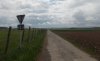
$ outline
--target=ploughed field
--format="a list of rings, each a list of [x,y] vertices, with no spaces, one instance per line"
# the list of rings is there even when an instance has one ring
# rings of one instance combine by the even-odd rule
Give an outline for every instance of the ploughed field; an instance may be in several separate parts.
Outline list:
[[[98,30],[54,30],[54,32],[58,34],[65,39],[66,39],[70,42],[74,44],[74,45],[87,52],[88,53],[89,53],[94,57],[98,58],[100,61],[100,31]]]

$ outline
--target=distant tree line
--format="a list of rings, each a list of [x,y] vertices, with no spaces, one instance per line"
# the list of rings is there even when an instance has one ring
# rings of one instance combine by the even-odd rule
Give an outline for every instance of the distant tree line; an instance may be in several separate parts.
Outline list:
[[[0,27],[0,29],[8,29],[8,27]]]

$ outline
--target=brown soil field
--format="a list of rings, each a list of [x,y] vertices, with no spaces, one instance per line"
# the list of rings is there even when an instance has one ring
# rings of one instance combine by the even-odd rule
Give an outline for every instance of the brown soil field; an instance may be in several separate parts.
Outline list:
[[[100,60],[100,31],[53,31],[65,39],[70,40],[68,41],[74,44],[74,45],[87,52],[88,53],[89,53],[94,57]]]

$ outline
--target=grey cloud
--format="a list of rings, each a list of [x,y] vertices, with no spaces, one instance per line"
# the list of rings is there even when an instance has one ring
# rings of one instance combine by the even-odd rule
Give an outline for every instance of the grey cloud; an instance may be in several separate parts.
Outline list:
[[[32,9],[33,7],[29,4],[25,4],[27,5],[20,5],[20,9]]]
[[[0,17],[0,26],[10,26],[14,24],[14,25],[18,23],[16,20],[10,20],[10,18],[9,17],[1,16]]]
[[[89,16],[95,18],[90,20],[85,19],[89,17],[83,13],[85,12],[83,12],[79,10],[79,11],[74,14],[73,17],[77,20],[73,23],[78,27],[89,27],[87,26],[92,27],[100,26],[100,19],[99,21],[100,17],[99,13],[92,16],[93,15]]]
[[[75,23],[76,25],[81,27],[82,26],[86,26],[87,22],[86,20],[86,16],[83,12],[79,10],[79,11],[74,14],[73,16],[76,20]]]
[[[100,2],[100,0],[75,0],[73,5],[72,3],[70,6],[70,8],[75,8],[80,7],[89,3],[96,4],[99,2]]]
[[[6,10],[10,8],[5,4],[4,3],[0,3],[0,7],[1,5],[0,9],[6,9]]]
[[[37,9],[33,9],[35,10],[31,10],[27,11],[30,13],[34,13],[32,14],[37,13],[38,14],[43,13],[47,13],[49,11],[45,9],[39,9],[41,10]]]
[[[100,0],[71,0],[72,2],[70,2],[69,4],[67,4],[65,2],[68,2],[69,0],[29,0],[29,1],[33,2],[34,5],[34,1],[38,2],[40,5],[35,7],[33,7],[31,3],[27,3],[26,1],[24,5],[22,2],[19,2],[16,0],[13,1],[13,0],[9,0],[9,1],[8,0],[0,0],[0,10],[2,12],[2,9],[3,11],[8,12],[4,14],[0,14],[0,25],[6,24],[4,25],[17,24],[18,22],[16,22],[16,20],[15,21],[12,21],[12,18],[15,19],[14,16],[11,18],[10,16],[8,16],[8,14],[15,15],[16,16],[17,14],[22,12],[22,13],[26,13],[26,15],[29,15],[29,16],[26,16],[26,17],[23,23],[27,25],[27,24],[29,24],[33,26],[34,25],[34,26],[39,26],[40,25],[40,26],[44,26],[44,27],[47,26],[47,27],[67,27],[68,26],[68,27],[73,27],[73,26],[81,26],[82,27],[82,26],[100,26],[100,20],[99,19],[100,19],[100,9],[99,9],[100,5],[99,2],[100,2]],[[85,6],[90,3],[93,4],[93,7],[95,5],[96,6],[96,12],[94,12],[93,14],[89,14],[89,13],[87,13],[83,10],[86,9],[89,10],[89,8],[86,7],[86,8],[84,7],[84,9],[80,9],[80,8],[83,8],[83,6]],[[61,19],[59,20],[59,16],[61,12],[61,15],[63,15],[63,16],[61,17],[62,18],[62,17],[65,18],[66,17],[66,19],[61,20]],[[70,20],[72,20],[72,19],[74,20],[75,19],[75,21],[73,21],[73,24],[67,24],[68,21],[70,22]],[[95,19],[87,20],[88,17],[93,17]],[[64,20],[66,24],[63,24],[59,22],[62,22]],[[15,13],[13,13],[11,11],[14,11]],[[67,10],[70,11],[67,13]],[[57,10],[55,9],[57,7]],[[66,11],[65,13],[64,11]],[[60,12],[59,14],[58,12]],[[70,16],[72,16],[71,18]],[[67,18],[68,16],[69,18]],[[54,23],[55,21],[56,23]],[[25,0],[22,0],[25,1]],[[65,7],[64,7],[65,4]],[[58,11],[58,12],[55,12]],[[92,13],[91,11],[90,12]],[[67,6],[69,6],[67,7]],[[45,14],[43,15],[43,14]],[[66,15],[64,16],[64,15]],[[74,3],[73,3],[74,2]],[[63,10],[64,10],[64,11]],[[7,14],[7,15],[6,14]],[[30,15],[29,14],[30,14]],[[68,20],[67,20],[68,19]],[[57,24],[56,24],[57,23]]]
[[[30,15],[32,16],[27,16],[29,17],[25,19],[23,23],[28,24],[26,23],[33,25],[44,24],[42,23],[52,22],[52,18],[50,18],[50,16],[45,15],[41,16],[35,15]]]
[[[40,6],[35,7],[30,4],[22,5],[20,5],[20,10],[22,10],[28,13],[34,13],[32,14],[36,13],[39,14],[43,13],[47,13],[48,11],[49,5],[43,2],[40,2]]]

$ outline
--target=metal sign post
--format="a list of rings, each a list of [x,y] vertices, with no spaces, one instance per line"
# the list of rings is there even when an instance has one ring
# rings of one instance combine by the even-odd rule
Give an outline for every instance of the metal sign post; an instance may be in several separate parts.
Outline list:
[[[17,15],[17,19],[18,19],[20,24],[16,26],[18,27],[18,29],[20,32],[20,39],[19,48],[23,47],[22,46],[22,39],[24,27],[24,24],[22,24],[23,20],[25,16],[26,15]]]

